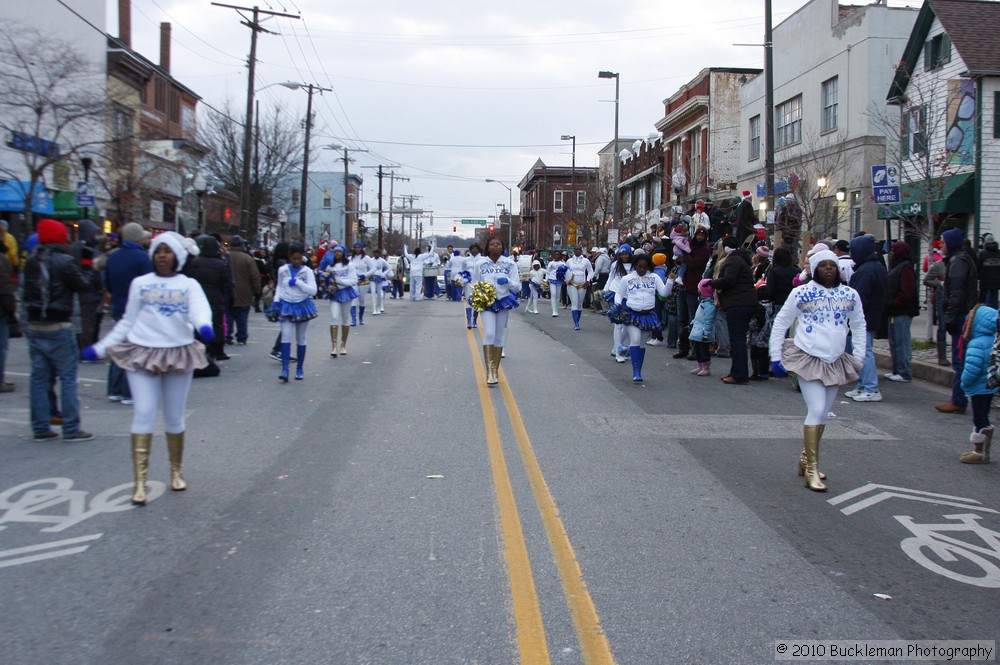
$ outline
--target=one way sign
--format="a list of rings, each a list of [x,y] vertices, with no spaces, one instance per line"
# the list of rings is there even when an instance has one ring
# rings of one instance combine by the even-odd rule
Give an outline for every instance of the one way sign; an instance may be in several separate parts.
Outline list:
[[[899,170],[897,166],[893,165],[875,165],[871,167],[871,178],[873,190],[873,199],[876,204],[895,204],[900,202]]]

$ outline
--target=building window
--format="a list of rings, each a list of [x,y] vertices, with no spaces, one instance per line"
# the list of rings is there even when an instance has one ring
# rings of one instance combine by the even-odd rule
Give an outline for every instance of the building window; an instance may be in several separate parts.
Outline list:
[[[927,141],[926,126],[927,108],[925,104],[908,109],[904,114],[901,129],[901,146],[902,158],[924,156],[927,152]]]
[[[924,49],[924,70],[929,71],[940,67],[950,62],[951,58],[951,44],[950,39],[947,34],[942,33],[925,42]]]
[[[775,110],[776,118],[775,141],[775,147],[780,148],[796,144],[801,142],[802,102],[801,94],[777,106]]]
[[[850,214],[850,231],[852,236],[858,233],[862,230],[861,217],[862,208],[861,207],[861,191],[852,191],[850,194],[850,203],[851,207]]]
[[[323,190],[323,209],[332,209],[332,191],[329,187]]]
[[[165,80],[158,78],[154,80],[154,109],[161,112],[166,112],[167,108],[167,85]]]
[[[132,133],[133,114],[128,110],[122,107],[115,105],[112,112],[112,159],[119,165],[124,165],[129,161],[130,149],[130,144]]]
[[[637,183],[637,187],[635,191],[635,208],[637,213],[642,214],[646,212],[646,191],[644,183]]]
[[[701,190],[702,171],[702,132],[700,127],[690,133],[690,184],[693,192],[697,192]]]
[[[300,190],[297,188],[293,188],[291,191],[291,207],[298,207],[300,199]]]
[[[993,138],[1000,138],[1000,91],[994,93],[994,105],[993,128]]]
[[[180,94],[175,90],[171,90],[169,94],[169,121],[175,123],[179,123],[181,119],[180,104]]]
[[[563,192],[560,190],[556,190],[554,193],[553,208],[553,212],[563,212]]]
[[[761,140],[761,118],[759,114],[749,119],[749,153],[748,157],[750,161],[756,160],[760,158]]]
[[[576,210],[577,214],[584,213],[586,210],[586,192],[577,190],[576,195]]]
[[[838,77],[834,77],[822,83],[821,87],[822,105],[822,111],[821,132],[828,132],[837,129],[838,121]]]

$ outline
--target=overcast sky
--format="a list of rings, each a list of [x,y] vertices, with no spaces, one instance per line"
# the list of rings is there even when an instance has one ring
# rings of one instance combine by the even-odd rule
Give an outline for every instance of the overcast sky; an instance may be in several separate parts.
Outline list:
[[[434,232],[450,232],[453,219],[487,217],[508,201],[508,190],[485,179],[501,180],[513,189],[538,157],[550,165],[571,165],[571,141],[560,141],[561,134],[576,135],[576,165],[597,166],[596,151],[614,137],[614,80],[597,79],[600,69],[620,73],[620,136],[647,136],[664,113],[662,102],[705,67],[762,67],[764,49],[733,44],[763,42],[763,0],[618,0],[467,2],[452,0],[386,0],[379,2],[333,2],[329,0],[264,1],[259,7],[302,16],[269,20],[265,25],[278,35],[260,34],[258,46],[257,88],[285,81],[314,83],[334,90],[314,99],[316,145],[338,143],[371,151],[353,154],[352,170],[381,163],[399,165],[395,194],[418,196],[413,205],[434,212]],[[157,62],[160,21],[173,23],[172,74],[216,108],[228,99],[244,108],[249,33],[235,10],[212,6],[209,0],[132,0],[133,48]],[[276,86],[258,93],[262,107],[279,101],[304,116],[307,93]],[[805,3],[801,0],[772,0],[775,26]],[[364,200],[376,209],[377,180],[372,169],[364,168]],[[321,151],[310,170],[343,170],[331,151]],[[117,0],[108,0],[108,33],[118,35]],[[890,0],[892,6],[920,6],[917,2]]]

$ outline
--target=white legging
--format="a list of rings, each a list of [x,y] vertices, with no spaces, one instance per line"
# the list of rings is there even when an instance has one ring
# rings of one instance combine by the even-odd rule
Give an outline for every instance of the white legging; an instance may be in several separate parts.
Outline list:
[[[561,284],[554,284],[550,283],[550,295],[553,315],[558,314],[558,307],[561,301],[561,293],[563,285]]]
[[[351,306],[354,300],[342,302],[332,301],[330,303],[330,325],[338,326],[341,325],[347,325],[349,318]]]
[[[540,286],[532,283],[530,285],[530,298],[528,310],[529,309],[533,311],[537,309],[538,300],[539,296]]]
[[[384,302],[385,292],[383,288],[384,281],[383,283],[372,283],[373,311],[379,313],[384,311]]]
[[[586,289],[580,289],[575,286],[571,285],[567,287],[567,292],[571,305],[571,310],[576,311],[582,311],[582,304],[586,293]]]
[[[366,307],[366,302],[367,294],[370,288],[370,284],[359,284],[356,289],[358,296],[352,304],[361,307]]]
[[[422,300],[423,274],[421,273],[415,273],[411,272],[409,284],[410,288],[410,300]]]
[[[306,336],[308,325],[308,321],[295,322],[287,321],[281,321],[281,340],[282,344],[290,343],[294,340],[297,345],[302,346],[306,345]]]
[[[158,409],[162,398],[162,408],[165,431],[172,434],[185,432],[185,419],[184,414],[187,398],[193,377],[193,372],[170,372],[157,375],[143,371],[126,371],[127,378],[134,402],[131,430],[132,434],[153,434]]]
[[[617,351],[618,347],[624,344],[625,338],[625,325],[615,323],[613,326],[613,347],[612,351],[617,355]]]
[[[626,325],[628,326],[623,326],[626,330],[628,337],[630,346],[640,346],[642,341],[642,330],[636,326],[632,325]]]
[[[808,426],[824,424],[837,396],[838,386],[827,387],[819,380],[803,380],[800,376],[799,383],[801,393],[807,407],[807,413],[804,424]]]
[[[502,347],[506,337],[505,330],[508,322],[509,310],[504,309],[499,312],[485,311],[480,313],[479,318],[482,324],[483,332],[483,346],[492,345]]]

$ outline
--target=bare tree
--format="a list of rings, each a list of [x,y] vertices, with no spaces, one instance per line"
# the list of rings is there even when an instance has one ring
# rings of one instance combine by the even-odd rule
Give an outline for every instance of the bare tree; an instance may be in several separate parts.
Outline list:
[[[89,152],[100,153],[105,143],[104,121],[107,102],[103,70],[88,60],[71,44],[22,26],[0,26],[0,128],[18,150],[21,164],[0,162],[0,173],[14,180],[22,180],[26,172],[29,184],[25,193],[24,214],[28,228],[32,228],[32,201],[39,187],[44,187],[45,172],[54,165],[73,157],[89,156]]]
[[[258,211],[272,202],[272,192],[292,173],[302,169],[304,149],[304,138],[297,120],[283,109],[282,105],[274,105],[271,112],[257,119],[255,156],[251,165],[250,202],[251,237],[256,233]],[[232,118],[239,116],[232,102],[227,100],[220,113],[212,111],[200,128],[200,142],[211,150],[204,162],[205,170],[226,189],[240,191],[242,184],[243,160],[243,126]]]

